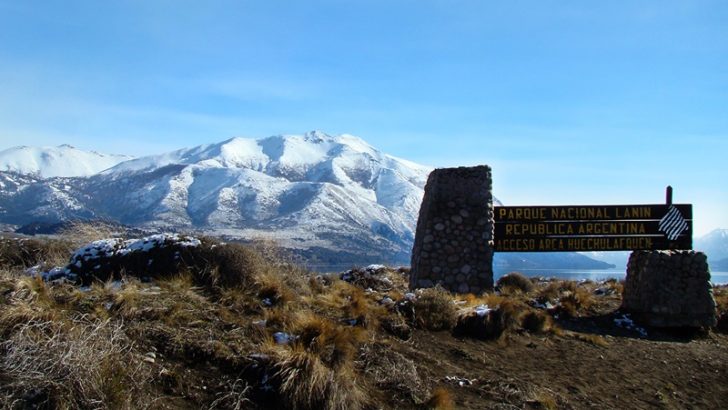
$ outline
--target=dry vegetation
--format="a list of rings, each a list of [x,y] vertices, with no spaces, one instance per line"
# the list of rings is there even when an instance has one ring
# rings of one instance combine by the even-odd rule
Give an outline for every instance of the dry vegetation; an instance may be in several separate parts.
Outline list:
[[[406,272],[389,269],[352,270],[341,278],[310,274],[283,259],[269,246],[250,247],[207,239],[190,253],[184,263],[142,282],[132,269],[118,272],[117,281],[94,281],[88,288],[69,283],[48,283],[23,273],[27,267],[67,260],[73,244],[98,238],[110,232],[78,229],[74,240],[2,240],[0,252],[0,408],[235,408],[346,409],[407,408],[580,408],[593,401],[602,408],[621,407],[618,399],[591,397],[578,386],[557,382],[559,374],[570,374],[565,363],[572,359],[561,350],[604,357],[614,350],[617,337],[637,338],[637,332],[614,327],[611,315],[619,301],[621,286],[617,281],[599,283],[531,280],[515,273],[498,282],[499,292],[480,295],[453,295],[440,288],[420,290],[411,295],[406,287]],[[527,375],[539,374],[521,366],[543,362],[554,370],[541,381]],[[728,308],[726,288],[717,288],[716,297],[724,313]],[[593,322],[601,325],[602,332],[586,331]],[[725,336],[710,336],[715,343],[725,343]]]

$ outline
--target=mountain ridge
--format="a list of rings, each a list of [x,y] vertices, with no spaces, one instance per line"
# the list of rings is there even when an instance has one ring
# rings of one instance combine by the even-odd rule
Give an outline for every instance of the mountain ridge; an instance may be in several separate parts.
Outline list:
[[[271,239],[288,248],[314,254],[314,259],[333,262],[344,260],[362,264],[376,262],[408,264],[417,217],[427,178],[432,168],[383,153],[359,138],[348,134],[332,136],[318,130],[299,135],[279,135],[258,139],[234,137],[223,141],[127,160],[89,176],[40,178],[36,175],[0,172],[0,221],[20,225],[33,222],[54,222],[72,219],[106,219],[129,225],[161,230],[189,230],[224,236],[233,239]],[[598,269],[605,266],[586,257],[571,258],[569,267]],[[536,254],[517,259],[532,267],[539,258]]]

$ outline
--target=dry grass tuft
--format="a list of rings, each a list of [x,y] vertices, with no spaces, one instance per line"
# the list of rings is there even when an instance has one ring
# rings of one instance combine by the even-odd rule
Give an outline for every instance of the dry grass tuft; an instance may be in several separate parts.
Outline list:
[[[423,289],[414,302],[414,308],[415,324],[422,328],[430,330],[447,330],[451,329],[455,326],[457,319],[457,312],[453,302],[452,295],[441,287],[438,286],[433,288]]]
[[[279,397],[285,407],[297,410],[310,410],[317,409],[334,410],[359,409],[363,407],[366,402],[366,395],[357,382],[357,378],[352,366],[345,366],[334,369],[329,368],[317,355],[305,349],[302,345],[296,344],[290,348],[285,346],[276,346],[272,348],[273,368],[273,379],[279,386]]]
[[[567,291],[574,292],[576,291],[576,283],[572,281],[553,280],[545,287],[540,289],[538,293],[539,299],[546,301],[551,300],[555,300],[559,298],[561,294]]]
[[[110,238],[118,236],[118,230],[111,224],[100,221],[83,221],[79,220],[70,222],[63,227],[57,235],[68,241],[76,247],[79,247],[94,241]]]
[[[50,293],[50,288],[40,277],[22,276],[16,280],[15,288],[12,294],[12,298],[16,300],[21,300],[27,302],[34,302],[49,307],[53,304],[53,299]]]
[[[196,284],[205,286],[209,288],[218,287],[228,288],[233,287],[246,287],[251,285],[257,277],[261,277],[269,267],[264,258],[249,247],[237,243],[224,244],[210,243],[208,239],[203,244],[204,255],[198,256],[196,261],[198,265],[195,280]]]
[[[543,389],[539,389],[534,392],[530,394],[531,399],[526,402],[533,407],[542,409],[547,410],[556,410],[560,408],[558,398],[549,390]]]
[[[413,330],[404,317],[396,311],[394,311],[380,321],[381,328],[390,334],[402,340],[410,340],[413,334]]]
[[[358,351],[358,345],[366,339],[367,333],[363,328],[359,327],[342,326],[312,312],[306,311],[299,314],[292,326],[292,333],[298,337],[294,343],[309,352],[315,354],[331,369],[337,369],[350,366]]]
[[[426,404],[426,408],[438,410],[451,410],[455,408],[455,404],[451,392],[447,388],[443,387],[436,387],[433,391],[431,397]]]
[[[257,297],[267,306],[273,306],[282,305],[294,299],[294,292],[288,287],[280,276],[267,272],[263,272],[255,278],[255,284],[258,288]]]
[[[620,281],[614,278],[610,278],[605,281],[605,286],[612,290],[613,293],[620,295],[622,294],[624,285],[623,281]]]
[[[360,360],[364,373],[371,377],[378,388],[386,391],[387,395],[391,395],[399,399],[404,399],[415,404],[423,404],[427,398],[428,389],[425,382],[420,377],[415,363],[401,354],[394,351],[390,347],[380,342],[365,346],[362,350]]]
[[[78,408],[124,408],[141,406],[145,399],[143,392],[145,385],[151,378],[149,371],[134,351],[132,343],[125,335],[121,324],[108,321],[89,321],[83,317],[72,319],[68,326],[61,326],[55,321],[31,321],[18,328],[1,346],[5,354],[0,363],[0,369],[11,378],[12,382],[1,390],[5,401],[19,407]]]
[[[69,241],[63,240],[41,239],[32,239],[0,238],[0,268],[9,269],[26,269],[38,265],[42,268],[50,268],[56,266],[62,266],[68,263],[69,258],[74,248],[73,244]]]
[[[534,288],[534,286],[531,280],[519,272],[511,272],[499,278],[495,285],[503,292],[506,293],[512,293],[518,291],[525,293],[531,292]]]
[[[563,314],[569,317],[577,317],[583,311],[589,308],[593,302],[593,294],[584,288],[576,287],[573,291],[569,290],[565,291],[559,299],[559,313]]]
[[[531,310],[523,315],[521,319],[521,327],[530,333],[535,334],[543,334],[549,332],[554,326],[552,317],[544,311],[538,310]]]
[[[458,316],[457,323],[453,331],[454,335],[471,337],[483,340],[491,340],[498,339],[508,332],[514,331],[520,328],[521,324],[520,319],[527,307],[522,302],[509,299],[503,299],[498,306],[492,307],[487,311],[465,310]]]

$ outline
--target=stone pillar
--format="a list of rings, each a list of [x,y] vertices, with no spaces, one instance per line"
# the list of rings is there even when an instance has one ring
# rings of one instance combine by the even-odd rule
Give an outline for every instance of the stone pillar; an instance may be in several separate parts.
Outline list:
[[[622,310],[632,313],[635,318],[647,325],[658,327],[707,327],[716,325],[716,307],[712,292],[709,269],[706,256],[703,252],[689,251],[671,251],[633,251],[628,263],[623,295]]]
[[[493,257],[493,231],[494,223],[491,168],[487,166],[436,169],[429,175],[420,211],[412,255],[410,283],[411,288],[433,287],[438,284],[451,291],[461,293],[480,293],[493,287],[492,261]]]

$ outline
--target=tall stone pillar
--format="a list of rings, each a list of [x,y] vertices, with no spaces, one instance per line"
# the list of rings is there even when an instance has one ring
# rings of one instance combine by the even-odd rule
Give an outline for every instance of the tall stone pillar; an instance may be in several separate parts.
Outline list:
[[[493,288],[493,272],[492,268],[494,223],[491,168],[487,166],[465,167],[436,169],[429,175],[421,205],[412,255],[410,284],[411,288],[433,287],[438,284],[451,291],[461,293],[479,293]]]

